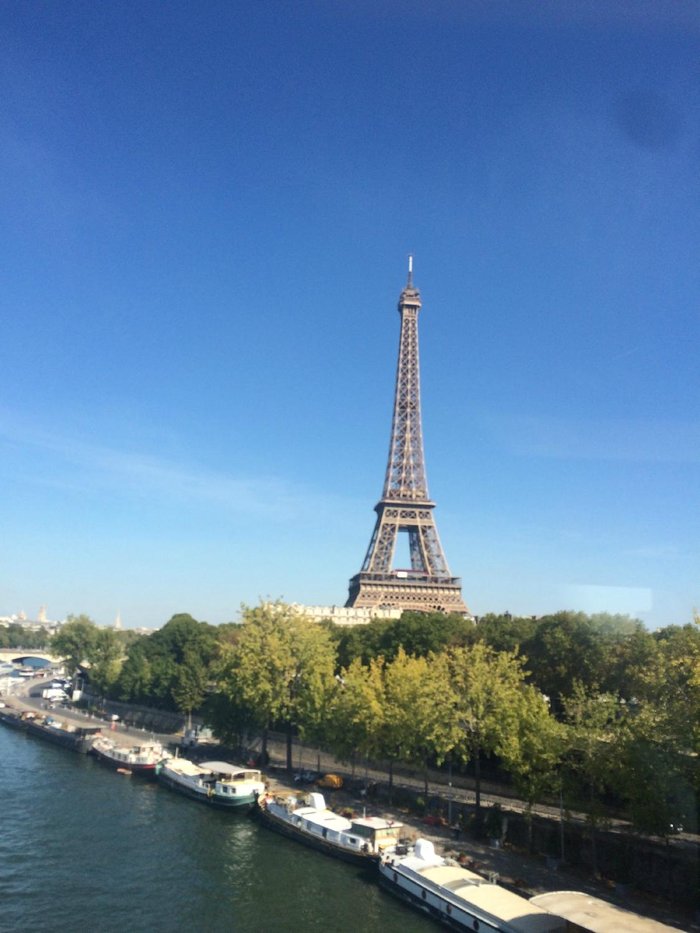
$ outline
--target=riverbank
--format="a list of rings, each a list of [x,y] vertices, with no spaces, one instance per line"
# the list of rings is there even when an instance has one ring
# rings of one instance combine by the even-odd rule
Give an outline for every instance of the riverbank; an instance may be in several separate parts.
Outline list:
[[[463,858],[470,868],[486,876],[494,874],[503,885],[527,897],[556,890],[566,889],[583,891],[682,930],[700,930],[700,924],[694,923],[688,915],[666,903],[643,895],[632,888],[603,882],[552,859],[532,855],[509,844],[490,845],[461,830],[457,837],[457,829],[432,816],[425,818],[406,806],[390,805],[380,784],[375,786],[375,797],[365,794],[365,781],[353,778],[337,761],[318,756],[315,764],[322,764],[327,771],[340,771],[346,780],[343,789],[323,791],[332,809],[379,816],[405,823],[407,836],[429,838],[440,852]],[[150,739],[153,734],[143,729],[132,728],[110,718],[101,718],[71,709],[63,708],[52,713],[78,725],[101,724],[104,732],[121,744],[128,745]],[[284,766],[286,750],[283,742],[272,740],[267,747],[271,758],[265,772],[273,792],[302,794],[304,790]],[[14,696],[7,700],[13,708],[40,711],[42,704],[41,698]],[[433,802],[442,800],[443,810],[451,803],[457,808],[457,801],[449,794],[451,787],[431,787]],[[227,755],[216,746],[210,745],[192,750],[199,757],[218,758]],[[153,736],[165,744],[179,746],[181,734],[166,733]],[[395,785],[394,794],[398,798],[401,787]]]
[[[336,790],[323,789],[323,793],[329,807],[339,812],[351,812],[402,822],[406,828],[406,837],[430,839],[438,853],[458,858],[470,869],[486,877],[492,877],[505,887],[527,898],[552,891],[573,890],[587,893],[682,931],[700,931],[700,923],[695,923],[688,913],[676,909],[661,900],[646,897],[630,889],[607,884],[548,859],[529,855],[508,845],[496,845],[485,843],[463,833],[457,839],[455,829],[422,818],[404,808],[369,801],[358,793],[344,789]],[[301,794],[305,792],[287,772],[271,770],[270,786],[271,792]]]

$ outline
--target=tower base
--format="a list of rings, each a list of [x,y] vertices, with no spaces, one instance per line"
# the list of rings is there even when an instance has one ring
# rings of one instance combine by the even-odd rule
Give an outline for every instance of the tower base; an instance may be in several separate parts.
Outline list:
[[[419,572],[398,570],[387,574],[362,571],[351,578],[349,585],[349,595],[345,607],[380,609],[391,608],[410,611],[456,613],[469,617],[471,614],[461,595],[461,582],[460,578],[428,576]]]

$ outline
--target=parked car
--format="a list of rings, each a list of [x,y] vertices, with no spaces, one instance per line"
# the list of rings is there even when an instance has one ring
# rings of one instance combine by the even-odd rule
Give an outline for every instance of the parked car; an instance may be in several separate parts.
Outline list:
[[[327,774],[316,781],[318,787],[330,789],[340,789],[343,785],[343,779],[340,775],[334,774]]]

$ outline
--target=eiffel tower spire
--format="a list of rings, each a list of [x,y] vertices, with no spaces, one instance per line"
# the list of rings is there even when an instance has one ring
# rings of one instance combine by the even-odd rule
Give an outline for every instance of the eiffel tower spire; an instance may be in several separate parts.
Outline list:
[[[422,611],[450,611],[469,614],[461,595],[461,581],[451,576],[439,538],[433,515],[435,503],[429,499],[425,467],[421,419],[419,357],[417,320],[422,304],[419,292],[413,283],[413,258],[409,257],[408,281],[399,298],[398,308],[401,319],[400,339],[390,448],[382,497],[375,507],[377,519],[361,571],[350,580],[347,607],[414,609]],[[398,533],[408,533],[411,569],[392,569]]]

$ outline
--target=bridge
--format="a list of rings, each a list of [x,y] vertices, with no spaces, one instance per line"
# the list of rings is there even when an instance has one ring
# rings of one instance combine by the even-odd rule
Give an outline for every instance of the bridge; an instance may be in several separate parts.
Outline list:
[[[6,649],[0,649],[0,662],[8,663],[25,664],[27,660],[33,658],[47,661],[53,664],[61,663],[63,658],[49,654],[39,650]]]

